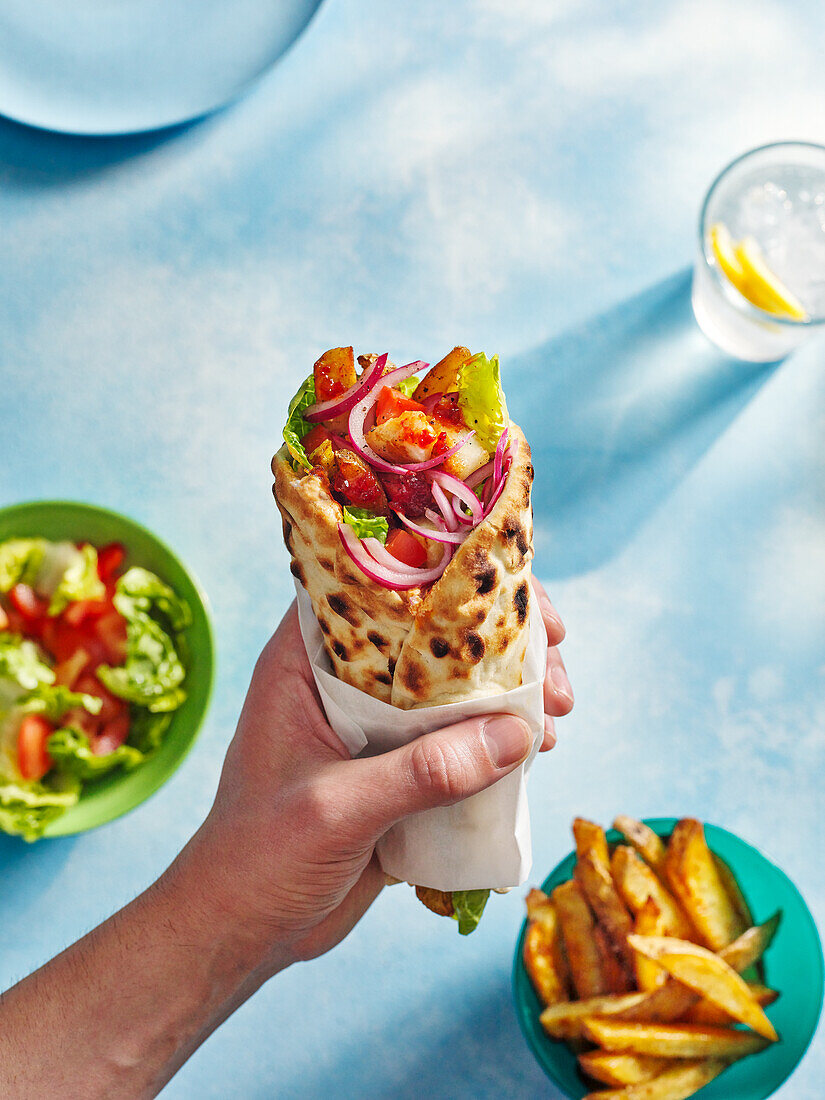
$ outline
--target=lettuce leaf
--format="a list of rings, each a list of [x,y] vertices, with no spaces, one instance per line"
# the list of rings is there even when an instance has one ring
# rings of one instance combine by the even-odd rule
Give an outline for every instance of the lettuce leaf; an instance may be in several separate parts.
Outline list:
[[[358,538],[376,537],[382,544],[386,542],[388,536],[389,528],[387,519],[374,513],[367,509],[351,506],[343,506],[344,521],[353,528]]]
[[[86,735],[80,731],[70,727],[66,727],[57,730],[49,737],[47,746],[49,754],[63,774],[72,776],[79,780],[88,780],[96,778],[118,767],[123,767],[127,770],[131,770],[145,759],[145,754],[137,748],[125,743],[107,755],[95,755],[91,750],[90,743]]]
[[[38,572],[45,553],[46,540],[38,538],[29,539],[15,538],[0,543],[0,592],[7,592],[18,583],[33,584]]]
[[[95,600],[104,598],[106,589],[97,572],[97,550],[87,543],[80,549],[70,543],[54,543],[48,545],[35,585],[38,591],[51,597],[48,614],[52,616],[59,614],[68,604],[81,600]],[[47,572],[52,567],[55,572],[62,567],[54,585]],[[52,552],[61,551],[62,555],[52,562]]]
[[[40,651],[35,643],[18,635],[0,631],[0,678],[11,680],[22,689],[26,691],[32,690],[42,684],[51,684],[54,680],[54,672],[43,660]]]
[[[314,376],[310,375],[304,382],[290,403],[287,421],[283,431],[283,436],[294,465],[310,470],[312,467],[301,441],[313,425],[302,418],[303,411],[316,402]]]
[[[142,707],[132,706],[130,710],[130,728],[128,738],[128,744],[133,746],[146,756],[158,748],[172,719],[172,713],[153,713]]]
[[[50,722],[60,722],[68,711],[80,707],[95,715],[99,713],[102,707],[102,700],[97,696],[75,692],[64,685],[54,684],[41,684],[27,695],[19,705],[22,712],[43,714]]]
[[[406,396],[411,398],[419,383],[419,379],[414,376],[403,380],[395,385],[395,388],[402,392]]]
[[[127,626],[127,653],[125,665],[116,667],[101,665],[97,670],[98,679],[114,694],[154,713],[166,713],[177,709],[186,698],[186,691],[181,687],[186,671],[179,652],[183,641],[179,632],[191,623],[191,612],[187,604],[154,574],[142,568],[132,568],[118,580],[114,600],[117,610],[124,616]]]
[[[74,777],[55,773],[42,782],[20,782],[0,777],[0,831],[20,836],[27,841],[37,840],[51,821],[59,817],[79,800],[80,782]]]
[[[509,417],[500,378],[500,368],[497,355],[489,360],[482,352],[462,363],[458,376],[458,401],[468,427],[475,430],[478,441],[490,453],[494,452],[500,436],[509,423]]]
[[[460,935],[468,935],[474,931],[480,920],[489,897],[490,890],[452,891],[453,919],[458,921]]]

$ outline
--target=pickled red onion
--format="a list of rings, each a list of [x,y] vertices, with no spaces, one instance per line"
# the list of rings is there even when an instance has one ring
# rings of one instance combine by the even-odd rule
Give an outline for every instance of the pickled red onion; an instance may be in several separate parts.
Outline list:
[[[385,353],[380,356],[367,368],[359,379],[341,395],[323,402],[313,404],[303,414],[304,419],[309,422],[314,423],[333,418],[347,412],[364,397],[381,377],[389,356]]]

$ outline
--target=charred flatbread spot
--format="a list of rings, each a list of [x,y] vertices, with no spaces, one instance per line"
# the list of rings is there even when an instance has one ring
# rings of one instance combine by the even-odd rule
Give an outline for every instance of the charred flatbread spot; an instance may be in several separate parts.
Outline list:
[[[496,626],[500,630],[504,628],[506,624],[506,618],[503,614],[499,616]]]
[[[382,651],[391,643],[379,633],[375,631],[369,631],[367,635],[369,641],[380,651]]]
[[[334,572],[334,563],[330,559],[323,557],[319,557],[319,565],[325,570],[331,573]]]
[[[301,563],[294,559],[290,564],[290,571],[294,577],[300,581],[305,586],[306,584],[304,572]]]
[[[506,652],[511,640],[508,634],[504,633],[499,637],[499,652],[502,653]]]
[[[376,674],[375,679],[381,683],[387,685],[392,686],[392,678],[389,673],[385,673],[381,672]]]
[[[520,626],[526,622],[529,597],[527,582],[522,582],[518,587],[514,595],[514,605]]]
[[[327,596],[327,601],[333,612],[351,624],[355,624],[358,620],[354,609],[345,596],[337,594],[331,594]]]
[[[324,619],[319,617],[318,622],[319,627],[323,634],[327,635],[331,633],[331,628],[328,622]]]
[[[347,649],[343,644],[336,640],[332,641],[332,648],[336,655],[343,661],[348,661],[349,658]]]
[[[285,518],[283,518],[283,531],[284,541],[287,548],[291,553],[294,553],[294,544],[292,538],[292,524]]]
[[[474,664],[479,662],[485,654],[485,644],[482,638],[475,631],[468,631],[466,637],[466,647],[469,654],[469,660]]]
[[[395,671],[397,660],[389,657],[388,662],[388,669],[390,676],[393,676]]]
[[[526,555],[529,548],[529,544],[526,533],[519,520],[510,520],[502,530],[503,537],[509,542],[514,542],[522,556]]]
[[[412,660],[408,660],[403,667],[401,675],[402,683],[412,694],[418,693],[425,687],[425,670],[416,662]]]
[[[433,654],[437,658],[444,658],[449,652],[450,646],[443,638],[433,638],[430,642],[430,648]]]
[[[492,591],[495,586],[497,578],[496,568],[492,565],[489,566],[476,573],[475,577],[477,588],[477,593],[481,595],[487,594]]]

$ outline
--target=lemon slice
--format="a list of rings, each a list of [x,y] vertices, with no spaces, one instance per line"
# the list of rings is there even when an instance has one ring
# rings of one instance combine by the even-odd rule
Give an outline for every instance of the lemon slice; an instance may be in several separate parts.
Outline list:
[[[766,312],[800,321],[807,320],[808,316],[801,303],[768,266],[757,242],[753,237],[747,237],[736,243],[724,223],[715,223],[710,230],[710,243],[715,258],[720,268],[740,294],[754,305]]]
[[[735,248],[735,255],[744,272],[747,283],[769,304],[761,307],[774,314],[785,315],[795,320],[802,321],[807,319],[808,315],[798,298],[789,290],[768,266],[758,242],[752,237],[744,237]]]

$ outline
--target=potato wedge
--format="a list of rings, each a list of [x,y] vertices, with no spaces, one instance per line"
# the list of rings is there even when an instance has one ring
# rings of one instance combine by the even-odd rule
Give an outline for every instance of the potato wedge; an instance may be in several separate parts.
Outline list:
[[[569,999],[568,974],[561,939],[561,932],[555,907],[548,897],[542,894],[544,901],[532,906],[535,916],[529,925],[525,938],[523,951],[524,965],[539,998],[545,1006]],[[532,909],[528,899],[528,912]],[[540,890],[531,893],[541,894]]]
[[[631,817],[620,815],[614,819],[613,828],[620,832],[630,844],[655,871],[660,871],[664,862],[665,854],[665,845],[661,838],[645,824]]]
[[[579,1054],[579,1063],[583,1072],[593,1079],[609,1085],[618,1087],[639,1084],[652,1080],[672,1064],[669,1060],[657,1057],[608,1052],[596,1050]]]
[[[630,974],[633,970],[634,957],[626,941],[634,928],[629,912],[614,883],[607,857],[603,857],[599,845],[594,845],[579,856],[575,870],[575,877],[599,923],[606,933],[612,950]]]
[[[581,859],[586,853],[592,851],[600,862],[605,865],[609,865],[609,851],[605,831],[600,825],[583,818],[575,818],[572,827],[576,848],[577,858]]]
[[[732,967],[717,955],[694,943],[669,937],[647,937],[633,934],[628,939],[634,950],[655,961],[674,978],[757,1033],[772,1041],[776,1041],[778,1036],[773,1026],[753,996],[748,986]]]
[[[425,398],[437,393],[455,392],[457,385],[458,373],[460,368],[471,354],[467,347],[455,347],[441,360],[433,366],[419,383],[413,394],[413,399],[420,402]]]
[[[727,863],[720,857],[714,853],[713,860],[724,888],[734,908],[742,919],[746,929],[754,924],[752,913],[736,878]]]
[[[686,1060],[672,1066],[650,1081],[613,1090],[603,1090],[588,1094],[585,1100],[686,1100],[723,1072],[730,1063],[717,1059],[703,1059],[701,1060]]]
[[[583,894],[575,879],[557,886],[552,895],[561,927],[565,951],[569,965],[572,983],[578,995],[582,999],[608,993],[609,989],[603,970],[600,953],[594,938],[594,920]]]
[[[769,1045],[769,1040],[753,1033],[723,1028],[706,1028],[688,1024],[662,1024],[634,1023],[603,1017],[586,1017],[582,1022],[583,1034],[603,1049],[608,1050],[675,1058],[719,1058],[731,1060],[763,1050]]]
[[[651,936],[662,936],[666,934],[666,922],[654,898],[649,897],[636,916],[634,931],[636,935]],[[667,974],[658,964],[641,953],[633,951],[633,957],[637,985],[640,990],[654,990],[666,982]]]
[[[318,402],[329,400],[342,394],[356,383],[356,376],[353,346],[329,349],[314,364],[313,370],[316,398]]]
[[[706,1000],[701,1000],[682,1016],[682,1021],[707,1026],[729,1026],[734,1022],[734,1018],[717,1006]],[[774,1003],[779,998],[779,993],[759,983],[747,983],[757,1004],[764,1008]]]
[[[695,819],[683,819],[677,823],[666,850],[664,872],[668,885],[680,901],[703,944],[713,951],[718,951],[732,942],[747,929],[747,924],[735,908],[723,884],[712,855],[705,840],[703,824]]]
[[[653,898],[660,911],[669,935],[690,939],[693,932],[689,921],[677,902],[652,870],[638,855],[635,850],[627,846],[617,846],[611,860],[611,870],[618,890],[632,914],[638,915],[648,898]]]
[[[734,942],[722,949],[719,953],[720,957],[739,973],[743,972],[760,961],[764,953],[770,945],[778,929],[781,919],[781,911],[762,924],[748,929],[739,936]]]
[[[621,994],[634,991],[635,986],[632,974],[614,952],[610,938],[604,928],[597,923],[593,932],[601,961],[603,977],[611,994]]]
[[[582,1037],[582,1023],[586,1018],[597,1016],[601,1018],[613,1015],[641,1002],[645,995],[637,993],[622,995],[605,995],[572,1002],[554,1004],[545,1008],[540,1017],[540,1022],[552,1038],[569,1040]]]

